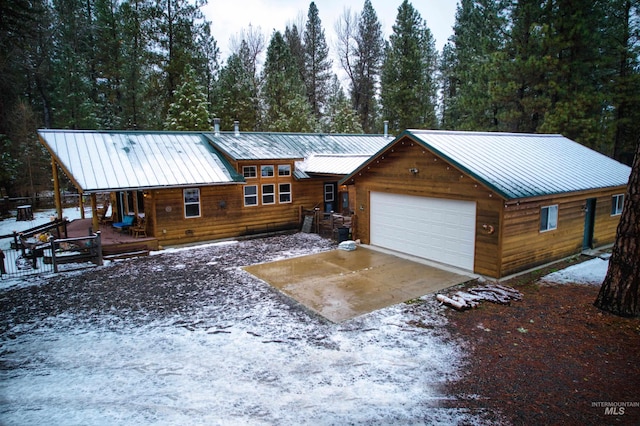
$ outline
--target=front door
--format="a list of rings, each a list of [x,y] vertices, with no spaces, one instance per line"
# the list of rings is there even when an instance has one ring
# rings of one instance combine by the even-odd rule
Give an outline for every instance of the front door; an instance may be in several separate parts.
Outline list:
[[[583,246],[583,250],[588,250],[593,248],[593,238],[594,230],[595,216],[596,198],[591,198],[586,200],[585,211],[585,222],[584,227]]]

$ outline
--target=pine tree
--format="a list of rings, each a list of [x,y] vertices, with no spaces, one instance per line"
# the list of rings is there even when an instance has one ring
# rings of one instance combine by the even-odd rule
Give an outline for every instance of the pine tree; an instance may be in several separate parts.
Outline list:
[[[616,237],[611,256],[607,273],[594,305],[599,308],[617,315],[628,317],[640,317],[640,264],[638,260],[640,256],[640,141],[636,146],[636,150],[622,213],[618,227]]]
[[[226,129],[231,129],[234,121],[239,120],[244,128],[258,130],[260,118],[260,110],[258,94],[252,61],[252,57],[247,43],[243,40],[238,52],[230,56],[227,63],[220,72],[215,91],[213,111],[215,116],[221,118],[221,128]]]
[[[363,130],[360,122],[360,118],[357,113],[352,107],[350,101],[345,94],[338,80],[337,76],[334,75],[330,86],[331,88],[328,99],[326,112],[323,118],[323,131],[329,133],[347,133],[362,134]]]
[[[492,94],[495,89],[493,85],[497,78],[496,71],[500,66],[497,53],[502,50],[502,40],[506,25],[503,19],[503,7],[498,0],[462,0],[457,7],[454,33],[443,54],[440,66],[441,78],[446,80],[441,82],[443,89],[443,105],[442,118],[445,127],[463,130],[498,130],[498,106]]]
[[[280,32],[276,31],[272,36],[268,47],[263,74],[263,86],[262,97],[265,104],[265,129],[271,131],[287,131],[294,132],[312,131],[317,127],[311,107],[306,96],[305,86],[301,79],[294,59],[284,38]]]
[[[365,0],[364,6],[359,19],[355,39],[356,45],[355,60],[351,83],[351,96],[354,107],[359,114],[361,127],[368,133],[374,132],[377,115],[377,89],[383,55],[384,43],[381,26],[370,0]]]
[[[327,45],[324,32],[315,2],[311,2],[309,7],[308,18],[304,34],[304,50],[305,76],[304,80],[306,87],[306,91],[311,107],[316,119],[320,119],[328,94],[328,87],[332,74],[331,69],[332,63],[329,57],[329,49]]]
[[[185,73],[182,79],[183,83],[178,88],[174,94],[175,101],[170,105],[164,126],[167,130],[190,131],[206,131],[211,130],[211,121],[208,110],[208,103],[203,88],[197,84],[195,72],[188,64],[185,69]]]
[[[382,68],[381,85],[381,99],[384,119],[389,120],[390,129],[397,133],[408,128],[434,128],[437,122],[435,113],[436,93],[436,86],[434,77],[437,63],[437,54],[433,37],[425,22],[408,0],[404,0],[398,10],[398,14],[393,28],[393,32],[385,49],[385,57]]]

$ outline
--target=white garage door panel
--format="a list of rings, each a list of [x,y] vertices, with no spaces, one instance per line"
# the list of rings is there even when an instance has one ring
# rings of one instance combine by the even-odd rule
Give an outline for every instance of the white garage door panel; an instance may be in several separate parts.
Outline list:
[[[473,270],[474,262],[474,253],[476,206],[474,202],[402,195],[376,192],[371,192],[371,244],[466,269]]]

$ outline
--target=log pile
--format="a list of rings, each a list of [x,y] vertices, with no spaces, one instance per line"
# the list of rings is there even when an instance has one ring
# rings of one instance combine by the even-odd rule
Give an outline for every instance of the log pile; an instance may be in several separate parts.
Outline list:
[[[522,293],[513,288],[497,284],[489,284],[481,286],[474,287],[465,291],[458,291],[449,296],[441,294],[436,295],[437,300],[444,304],[452,307],[459,311],[478,307],[480,302],[485,301],[501,304],[509,304],[513,300],[522,300]]]

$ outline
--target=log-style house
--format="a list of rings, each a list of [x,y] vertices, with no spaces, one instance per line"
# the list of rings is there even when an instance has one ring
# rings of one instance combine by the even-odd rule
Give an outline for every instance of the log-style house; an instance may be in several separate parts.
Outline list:
[[[156,247],[247,235],[280,230],[300,228],[304,209],[350,214],[353,206],[346,186],[338,186],[338,182],[391,140],[387,135],[343,135],[239,132],[237,128],[232,132],[174,132],[38,130],[39,138],[51,155],[54,175],[54,192],[60,194],[59,168],[81,195],[90,197],[93,213],[93,229],[98,229],[102,205],[110,199],[111,220],[117,222],[129,215],[144,219],[145,235],[156,240]],[[58,216],[63,214],[58,201]]]
[[[630,171],[629,167],[560,135],[489,133],[411,130],[405,131],[340,182],[355,187],[356,216],[354,237],[365,243],[432,260],[498,279],[578,253],[585,249],[606,245],[614,241]]]

